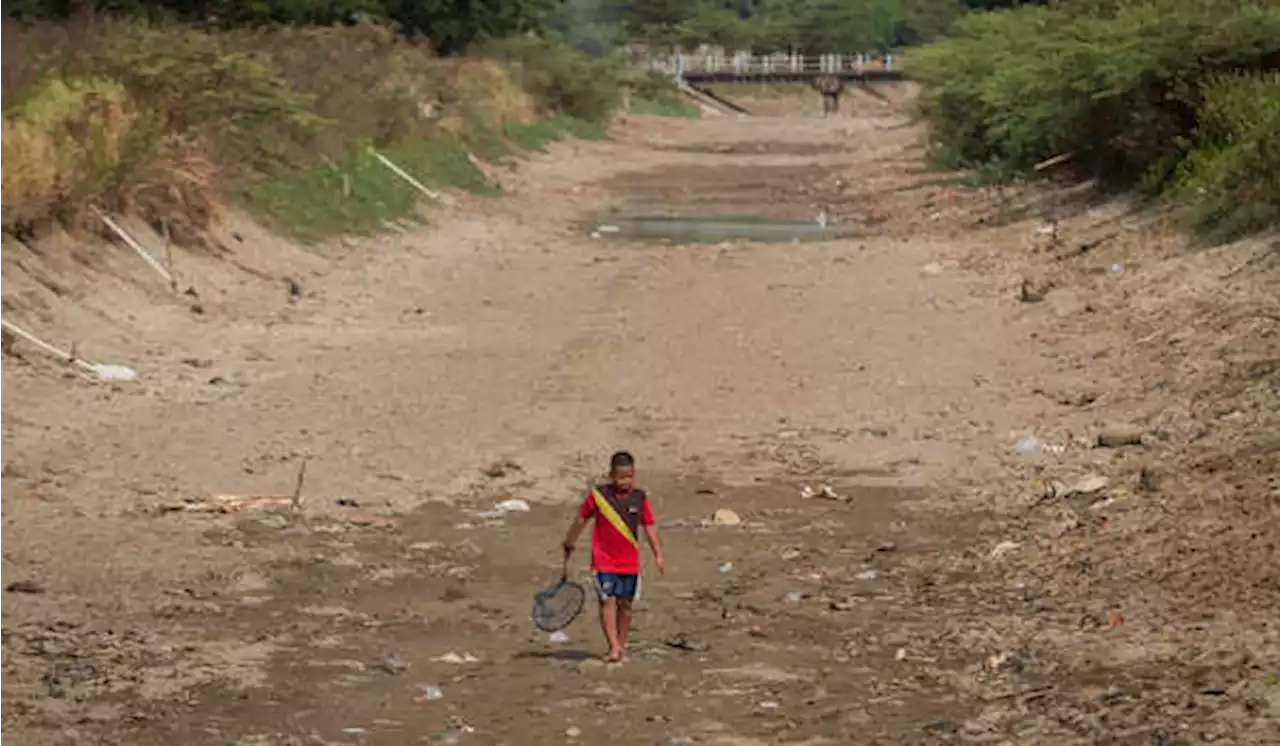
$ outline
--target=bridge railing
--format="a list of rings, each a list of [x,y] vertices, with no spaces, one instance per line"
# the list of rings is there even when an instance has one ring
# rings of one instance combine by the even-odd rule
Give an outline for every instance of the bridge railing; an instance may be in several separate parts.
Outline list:
[[[690,75],[714,75],[733,74],[745,76],[763,76],[781,74],[857,72],[875,69],[892,71],[896,61],[892,55],[875,56],[866,54],[829,54],[817,55],[789,54],[753,55],[744,51],[730,55],[692,55],[688,54],[650,55],[647,60],[647,66],[650,71],[666,73],[675,77]]]

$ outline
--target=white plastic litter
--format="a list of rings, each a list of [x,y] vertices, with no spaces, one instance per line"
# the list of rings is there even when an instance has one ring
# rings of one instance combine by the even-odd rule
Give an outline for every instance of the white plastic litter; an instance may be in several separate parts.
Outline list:
[[[495,510],[503,513],[512,512],[530,512],[531,508],[530,504],[526,501],[521,499],[509,499],[500,502],[495,505]]]
[[[479,659],[475,656],[469,653],[460,654],[451,651],[433,659],[433,661],[454,664],[461,664],[476,663]]]
[[[557,631],[551,633],[548,638],[549,642],[556,644],[567,644],[570,640],[569,636],[564,631]]]

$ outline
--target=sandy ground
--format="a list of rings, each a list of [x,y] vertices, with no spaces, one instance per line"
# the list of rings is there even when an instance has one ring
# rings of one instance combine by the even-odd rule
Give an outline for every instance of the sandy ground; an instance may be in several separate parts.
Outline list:
[[[752,103],[759,116],[688,121],[631,118],[609,142],[564,144],[500,177],[506,196],[460,202],[431,216],[431,225],[304,251],[242,220],[224,230],[222,255],[180,255],[177,268],[196,293],[174,297],[122,250],[65,241],[4,248],[5,316],[100,361],[135,365],[140,383],[100,385],[73,376],[20,342],[4,360],[4,729],[16,743],[199,744],[1080,744],[1276,743],[1280,727],[1280,514],[1276,252],[1263,240],[1196,251],[1158,217],[1050,189],[1000,193],[925,168],[920,130],[897,101],[857,100],[840,118],[822,119],[770,99]],[[557,577],[558,541],[584,488],[618,447],[632,450],[659,513],[670,572],[647,575],[628,663],[606,668],[591,607],[556,645],[528,623],[530,594]],[[613,207],[808,218],[820,212],[865,229],[863,239],[794,244],[641,242],[590,236],[584,226]],[[301,509],[184,510],[209,495],[289,496],[305,462]],[[494,503],[524,499],[532,510],[493,517]],[[704,525],[716,508],[733,509],[740,525]],[[1142,436],[1137,444],[1098,448],[1103,434]],[[846,499],[802,499],[802,489],[825,485]]]

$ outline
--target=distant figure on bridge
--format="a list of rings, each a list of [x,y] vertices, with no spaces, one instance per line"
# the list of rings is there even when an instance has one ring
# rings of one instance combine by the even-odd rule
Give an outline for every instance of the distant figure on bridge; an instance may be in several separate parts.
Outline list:
[[[844,81],[837,75],[823,75],[816,79],[814,84],[823,97],[823,112],[824,116],[838,113],[839,107],[839,99],[844,87]]]

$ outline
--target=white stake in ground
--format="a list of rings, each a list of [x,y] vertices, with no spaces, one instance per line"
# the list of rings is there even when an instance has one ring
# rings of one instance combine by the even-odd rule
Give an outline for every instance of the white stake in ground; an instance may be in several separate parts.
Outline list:
[[[399,166],[370,146],[367,151],[372,155],[384,166],[427,197],[435,201],[448,203],[443,195],[428,188]]]
[[[12,333],[25,339],[52,356],[63,360],[82,369],[90,372],[105,381],[132,381],[137,379],[136,371],[126,366],[106,364],[96,364],[77,358],[73,353],[61,350],[41,340],[33,335],[5,320],[0,320],[0,326]]]
[[[90,206],[94,213],[125,243],[131,248],[173,287],[177,288],[174,279],[170,272],[144,249],[141,245],[112,219],[96,207]]]

